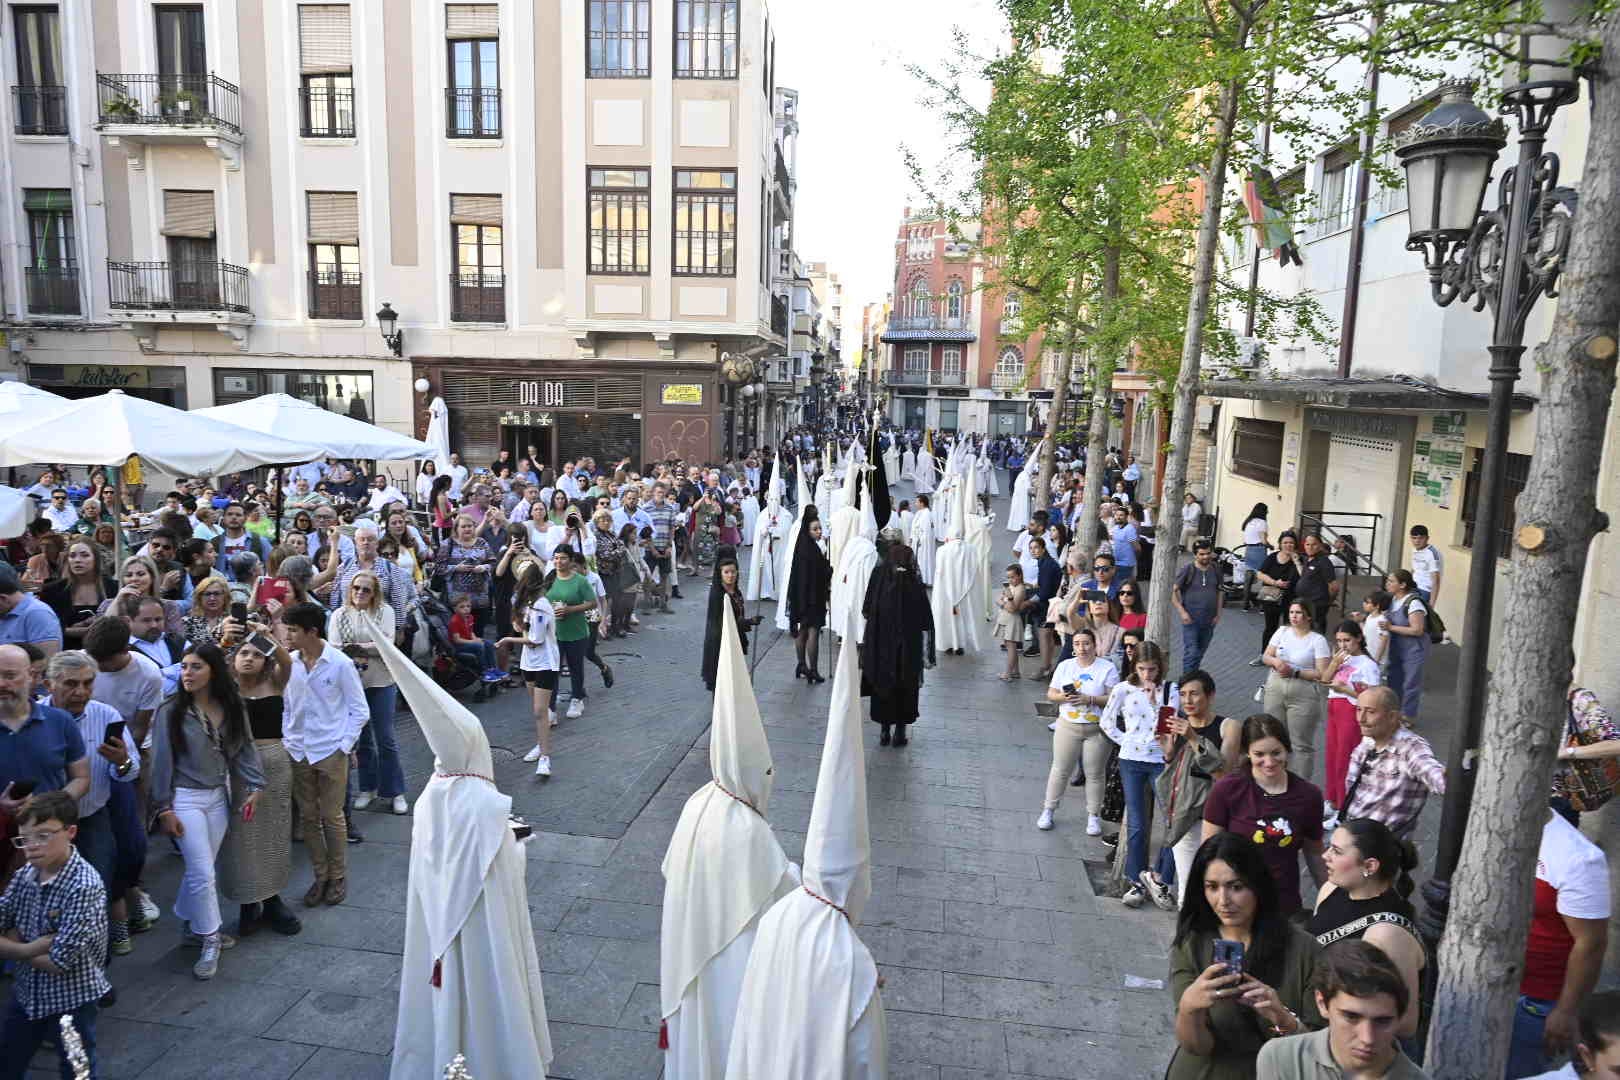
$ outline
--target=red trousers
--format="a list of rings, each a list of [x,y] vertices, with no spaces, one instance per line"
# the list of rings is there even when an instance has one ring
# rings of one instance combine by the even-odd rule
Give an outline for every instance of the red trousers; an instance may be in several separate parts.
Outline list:
[[[1346,792],[1347,771],[1351,755],[1363,736],[1356,719],[1356,704],[1352,701],[1336,698],[1329,698],[1326,725],[1325,770],[1325,798],[1341,811],[1345,809],[1343,803]]]

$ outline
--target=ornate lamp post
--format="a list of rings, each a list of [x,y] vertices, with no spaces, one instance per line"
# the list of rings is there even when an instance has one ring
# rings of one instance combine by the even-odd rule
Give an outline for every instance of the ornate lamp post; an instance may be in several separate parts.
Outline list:
[[[1409,195],[1409,250],[1423,252],[1435,302],[1443,307],[1460,298],[1493,313],[1488,431],[1483,454],[1467,600],[1470,624],[1462,645],[1457,692],[1461,725],[1452,746],[1433,878],[1424,885],[1423,932],[1438,942],[1449,907],[1450,883],[1460,855],[1475,779],[1473,768],[1486,708],[1491,615],[1504,506],[1503,483],[1514,386],[1519,376],[1526,319],[1541,296],[1556,296],[1556,284],[1568,247],[1577,193],[1558,184],[1559,160],[1543,148],[1556,109],[1579,99],[1579,85],[1573,69],[1557,61],[1538,61],[1513,66],[1501,99],[1501,112],[1514,114],[1520,133],[1518,163],[1500,179],[1497,208],[1482,211],[1493,162],[1507,141],[1505,126],[1474,104],[1469,81],[1446,83],[1438,107],[1398,137],[1396,152],[1406,173]],[[1527,55],[1562,56],[1563,42],[1529,37],[1522,42]]]

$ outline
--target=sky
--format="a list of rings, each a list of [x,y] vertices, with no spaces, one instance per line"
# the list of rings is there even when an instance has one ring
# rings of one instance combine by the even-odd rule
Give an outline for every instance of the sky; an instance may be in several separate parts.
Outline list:
[[[804,261],[826,261],[844,285],[845,347],[859,333],[861,305],[882,300],[891,287],[893,243],[904,207],[924,205],[907,172],[902,143],[930,165],[943,159],[950,143],[943,123],[923,104],[926,88],[907,69],[907,65],[935,66],[954,50],[953,31],[960,27],[984,53],[995,50],[1002,22],[995,0],[773,0],[771,17],[777,41],[777,85],[799,90],[800,130],[797,167],[796,250]]]

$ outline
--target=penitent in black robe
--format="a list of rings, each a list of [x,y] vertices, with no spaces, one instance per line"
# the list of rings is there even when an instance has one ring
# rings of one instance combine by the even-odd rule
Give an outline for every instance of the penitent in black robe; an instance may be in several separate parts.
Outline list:
[[[884,561],[873,571],[862,608],[867,628],[861,647],[862,671],[862,695],[871,697],[870,717],[875,723],[905,725],[915,722],[919,714],[918,701],[925,665],[933,649],[933,623],[928,596],[914,566],[911,550],[902,544],[892,544]]]

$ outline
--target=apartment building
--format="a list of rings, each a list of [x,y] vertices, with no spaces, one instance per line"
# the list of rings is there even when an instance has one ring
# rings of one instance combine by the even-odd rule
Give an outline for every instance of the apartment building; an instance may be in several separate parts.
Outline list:
[[[0,277],[9,359],[29,381],[72,396],[116,385],[182,407],[205,407],[279,390],[402,430],[422,433],[433,397],[448,403],[453,445],[474,462],[534,444],[547,461],[588,453],[602,460],[715,456],[735,433],[743,371],[721,360],[784,351],[787,295],[775,281],[783,246],[791,243],[793,182],[785,162],[771,22],[761,0],[564,0],[527,4],[392,0],[314,3],[66,1],[6,6],[5,154],[0,155]]]
[[[1280,294],[1312,296],[1339,326],[1332,342],[1245,339],[1246,315],[1240,306],[1222,315],[1240,339],[1243,354],[1231,370],[1209,372],[1197,418],[1198,438],[1189,483],[1219,515],[1216,543],[1235,546],[1252,504],[1268,503],[1273,537],[1288,525],[1304,524],[1351,537],[1380,570],[1409,564],[1408,529],[1425,524],[1445,561],[1445,583],[1438,607],[1454,637],[1462,638],[1470,619],[1492,616],[1463,610],[1470,567],[1481,458],[1485,437],[1491,317],[1462,302],[1442,309],[1433,302],[1422,256],[1405,250],[1408,228],[1405,184],[1384,184],[1369,174],[1366,199],[1358,198],[1358,147],[1351,142],[1323,148],[1277,173],[1274,188],[1298,208],[1290,222],[1294,245],[1281,260],[1276,249],[1256,251],[1254,231],[1247,230],[1223,253],[1226,272],[1241,280],[1254,265],[1261,285]],[[1510,441],[1502,553],[1511,553],[1514,500],[1528,478],[1538,378],[1532,359],[1556,312],[1556,299],[1543,299],[1527,324],[1525,361]],[[1440,90],[1387,75],[1378,83],[1379,145],[1433,109]],[[1560,109],[1546,148],[1561,155],[1563,182],[1578,186],[1590,115],[1589,100]],[[1496,178],[1512,167],[1517,133],[1509,123],[1510,142],[1497,161]],[[1499,581],[1498,604],[1508,593]]]

